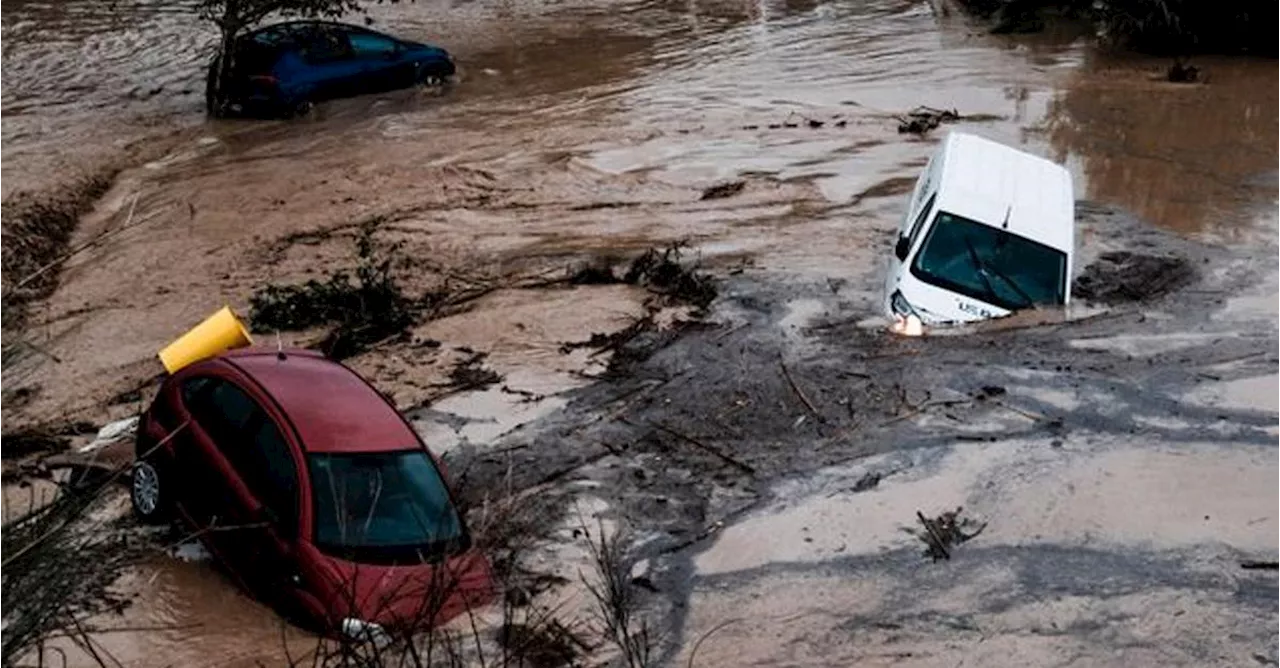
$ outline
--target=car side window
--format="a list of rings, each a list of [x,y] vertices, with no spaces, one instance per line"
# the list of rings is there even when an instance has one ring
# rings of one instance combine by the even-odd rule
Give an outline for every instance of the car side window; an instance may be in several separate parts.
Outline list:
[[[252,474],[246,476],[246,481],[257,497],[277,518],[279,530],[287,536],[296,536],[298,507],[297,493],[298,489],[297,470],[290,447],[275,424],[267,415],[263,414],[255,430],[253,441],[254,462],[251,466]]]
[[[918,214],[916,219],[912,225],[909,236],[909,245],[913,247],[927,217],[931,210],[936,199],[936,193],[930,196]]]
[[[196,416],[219,443],[220,448],[224,448],[231,444],[243,442],[247,428],[256,417],[260,410],[252,398],[229,382],[218,380],[213,380],[207,401],[203,402],[203,415]]]
[[[398,51],[398,43],[388,38],[371,33],[355,31],[348,34],[351,47],[357,58],[384,58]]]
[[[183,403],[191,412],[195,410],[193,407],[203,400],[203,395],[213,381],[210,377],[197,376],[185,380],[180,387]]]
[[[321,64],[335,62],[348,59],[354,57],[351,44],[345,31],[326,27],[318,27],[300,36],[301,52],[302,57],[310,64]]]
[[[228,381],[215,378],[195,378],[184,383],[183,390],[189,409],[233,467],[255,498],[276,515],[280,530],[290,536],[296,534],[297,510],[297,472],[289,445],[270,416],[248,394]]]
[[[250,397],[226,381],[211,377],[194,377],[183,382],[182,391],[184,403],[192,415],[204,430],[217,442],[239,440],[243,438],[243,431],[258,409]]]

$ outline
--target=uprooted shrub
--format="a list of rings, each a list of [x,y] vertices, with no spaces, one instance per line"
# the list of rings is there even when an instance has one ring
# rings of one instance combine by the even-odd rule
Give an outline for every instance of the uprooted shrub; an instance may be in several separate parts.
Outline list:
[[[255,327],[282,330],[300,330],[325,325],[330,325],[329,332],[317,346],[332,359],[343,359],[362,352],[375,343],[404,334],[414,322],[424,301],[408,298],[392,274],[399,244],[380,252],[372,239],[377,220],[362,226],[357,239],[358,263],[353,275],[346,271],[339,271],[322,281],[313,279],[299,285],[268,285],[257,290],[250,299],[250,319]]]
[[[661,251],[651,248],[633,261],[623,278],[623,282],[643,286],[702,308],[706,307],[718,296],[718,289],[710,276],[697,270],[697,266],[686,266],[682,261],[682,253],[685,243],[675,243]]]
[[[568,282],[575,285],[629,284],[647,288],[653,292],[703,308],[707,307],[718,296],[718,290],[712,277],[700,271],[696,263],[686,264],[683,257],[687,242],[676,242],[661,250],[651,248],[632,260],[626,272],[620,277],[615,274],[610,258],[600,258],[580,268],[569,277]]]
[[[590,285],[629,284],[638,286],[704,307],[713,300],[717,293],[714,283],[710,277],[698,271],[696,266],[685,266],[681,260],[685,242],[677,242],[660,251],[655,248],[650,248],[629,263],[626,271],[620,277],[615,270],[613,257],[598,257],[576,270],[568,277],[567,282],[572,285]]]

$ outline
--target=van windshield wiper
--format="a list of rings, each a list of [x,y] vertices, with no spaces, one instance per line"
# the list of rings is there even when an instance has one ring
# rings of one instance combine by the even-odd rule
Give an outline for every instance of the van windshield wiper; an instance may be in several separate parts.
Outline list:
[[[1003,281],[1019,295],[1024,301],[1022,308],[1025,308],[1034,306],[1035,300],[1015,281],[1009,276],[1002,271],[994,267],[987,266],[987,270],[992,273]]]
[[[996,301],[998,297],[990,280],[987,278],[985,266],[978,254],[969,237],[966,234],[963,238],[970,259],[977,274],[982,281],[986,293],[991,300]]]
[[[968,236],[964,237],[969,256],[983,282],[988,294],[995,299],[999,298],[987,276],[987,272],[995,275],[1016,292],[1024,302],[1016,308],[1026,308],[1034,305],[1034,299],[1015,281],[1003,272],[989,265],[981,259]]]

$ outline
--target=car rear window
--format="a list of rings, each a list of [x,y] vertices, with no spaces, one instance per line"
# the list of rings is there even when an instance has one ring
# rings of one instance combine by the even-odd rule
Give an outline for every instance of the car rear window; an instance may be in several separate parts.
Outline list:
[[[250,40],[240,45],[236,52],[233,71],[246,74],[262,74],[269,73],[275,66],[283,52],[281,48],[263,43],[257,40]]]
[[[444,480],[426,452],[421,449],[395,452],[348,454],[314,453],[307,456],[315,507],[314,541],[321,550],[357,561],[377,563],[401,563],[433,561],[464,547],[468,539],[460,517],[452,502]]]

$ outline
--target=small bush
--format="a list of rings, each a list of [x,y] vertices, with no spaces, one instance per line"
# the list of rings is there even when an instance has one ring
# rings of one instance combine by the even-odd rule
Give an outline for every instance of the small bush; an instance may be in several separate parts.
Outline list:
[[[324,325],[334,326],[318,346],[333,359],[343,359],[362,352],[374,343],[403,334],[415,321],[420,304],[406,296],[392,275],[398,244],[379,254],[373,240],[377,220],[363,226],[357,239],[358,264],[354,276],[345,271],[336,272],[323,282],[313,279],[299,285],[268,285],[254,292],[250,300],[250,318],[254,326],[281,330],[298,330]]]
[[[702,308],[708,307],[718,294],[718,290],[712,278],[698,271],[696,267],[686,267],[682,262],[683,243],[676,243],[661,251],[651,248],[632,262],[623,279],[627,283],[643,286]]]

